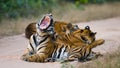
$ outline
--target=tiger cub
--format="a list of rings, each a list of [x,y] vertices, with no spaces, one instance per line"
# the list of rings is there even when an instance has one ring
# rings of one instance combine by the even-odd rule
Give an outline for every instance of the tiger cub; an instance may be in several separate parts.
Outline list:
[[[25,34],[26,38],[30,39],[29,40],[29,44],[25,54],[22,55],[21,58],[23,60],[31,62],[44,62],[45,59],[49,57],[50,57],[54,50],[55,46],[53,41],[54,41],[53,39],[54,31],[52,27],[54,26],[52,26],[54,22],[53,23],[53,18],[51,14],[48,14],[46,15],[39,21],[35,23],[32,23],[27,26],[25,30]]]
[[[42,20],[35,23],[32,23],[27,26],[25,30],[25,35],[27,39],[28,37],[29,43],[29,44],[25,54],[22,55],[21,59],[26,61],[33,62],[45,62],[46,57],[47,58],[50,58],[52,56],[53,52],[56,47],[55,42],[56,35],[55,34],[54,29],[53,27],[57,25],[60,25],[58,24],[54,25],[54,23],[53,18],[51,14],[48,14],[46,15],[41,19]]]
[[[69,33],[66,29],[67,33],[64,35],[61,36],[63,37],[57,37],[55,42],[56,42],[57,47],[56,48],[52,56],[52,58],[47,59],[50,61],[62,60],[67,61],[75,60],[78,59],[79,61],[84,60],[82,61],[89,59],[91,59],[100,55],[101,54],[94,53],[92,50],[91,52],[92,48],[93,48],[100,45],[104,43],[104,40],[103,39],[95,40],[95,36],[96,32],[93,32],[91,31],[89,26],[86,26],[85,29],[69,30]],[[94,54],[95,55],[91,58],[87,58],[89,57]],[[55,32],[57,32],[56,30]]]

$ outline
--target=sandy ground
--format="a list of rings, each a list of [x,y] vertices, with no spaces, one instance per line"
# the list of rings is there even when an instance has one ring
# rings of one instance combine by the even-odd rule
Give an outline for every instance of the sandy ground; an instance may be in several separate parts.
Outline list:
[[[7,37],[0,39],[0,53],[1,51],[0,56],[0,68],[29,68],[27,67],[32,68],[60,68],[61,66],[62,65],[58,62],[48,63],[41,63],[27,62],[20,60],[20,56],[24,53],[23,52],[27,46],[28,42],[27,44],[27,39],[24,38],[24,34],[15,36]],[[99,52],[103,54],[111,53],[115,51],[119,48],[120,50],[120,40],[119,42],[120,38],[120,17],[116,18],[108,19],[104,20],[94,21],[79,23],[78,24],[80,28],[84,28],[87,24],[88,25],[91,27],[91,30],[97,32],[97,39],[101,38],[105,39],[105,43],[104,44],[93,49],[94,51]]]

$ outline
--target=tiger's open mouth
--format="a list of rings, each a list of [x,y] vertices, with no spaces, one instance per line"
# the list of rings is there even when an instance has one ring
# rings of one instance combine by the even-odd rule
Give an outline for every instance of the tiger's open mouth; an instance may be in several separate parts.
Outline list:
[[[54,34],[55,33],[54,30],[54,25],[53,16],[50,14],[46,14],[40,21],[39,23],[39,20],[36,27],[38,28],[38,32],[43,32],[49,34]]]
[[[53,19],[51,14],[47,14],[49,15],[45,15],[41,21],[40,26],[39,25],[40,30],[43,30],[48,28],[52,23],[51,19],[52,21]]]

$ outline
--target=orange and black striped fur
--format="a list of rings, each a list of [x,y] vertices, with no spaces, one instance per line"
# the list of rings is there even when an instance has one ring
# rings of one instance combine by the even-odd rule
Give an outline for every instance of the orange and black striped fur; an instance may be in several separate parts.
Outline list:
[[[26,61],[35,62],[44,62],[46,58],[50,58],[56,46],[54,42],[54,37],[55,39],[54,34],[54,32],[52,28],[53,27],[53,23],[54,23],[52,20],[52,15],[50,14],[47,15],[46,14],[40,22],[32,23],[27,26],[25,30],[25,34],[26,38],[30,39],[29,40],[29,44],[27,50],[26,48],[26,53],[23,55],[22,55],[21,59]],[[46,24],[51,24],[45,28],[44,25],[46,26]],[[43,23],[42,25],[41,27],[41,23]],[[60,24],[55,24],[58,25]]]
[[[87,58],[91,55],[96,54],[90,50],[92,50],[92,48],[93,48],[100,45],[104,43],[104,40],[103,39],[95,40],[95,34],[97,33],[92,32],[89,27],[90,26],[86,26],[85,29],[80,29],[74,30],[76,29],[70,30],[66,30],[65,33],[67,34],[63,35],[62,33],[59,38],[59,33],[58,36],[56,39],[56,45],[57,45],[56,49],[53,54],[51,59],[56,60],[60,59],[61,61],[61,59],[66,60],[75,60],[77,59],[81,61],[82,60],[92,59],[93,58],[98,56],[98,55],[97,53],[94,57],[90,58]],[[55,32],[57,32],[56,30]]]
[[[75,60],[76,58],[79,59],[84,59],[82,58],[86,59],[89,55],[91,52],[92,54],[91,49],[103,43],[105,41],[101,39],[101,40],[94,41],[95,39],[95,33],[91,32],[91,30],[87,28],[83,29],[77,29],[77,30],[73,28],[69,28],[70,24],[68,24],[68,27],[66,23],[64,24],[63,24],[64,26],[63,28],[62,24],[61,25],[61,26],[59,26],[58,25],[60,25],[60,24],[61,23],[64,23],[62,22],[58,22],[56,24],[58,23],[59,24],[57,25],[59,27],[55,27],[57,28],[60,27],[61,29],[61,31],[59,30],[58,32],[60,31],[62,33],[59,33],[56,35],[59,37],[57,37],[55,42],[51,41],[50,42],[52,43],[47,43],[45,44],[49,44],[43,52],[44,52],[44,56],[47,56],[44,58],[39,57],[43,55],[41,54],[35,54],[31,56],[29,56],[29,61],[33,61],[38,62],[36,61],[43,62],[48,58],[56,59],[60,59],[62,58],[66,60]],[[62,49],[63,51],[66,50],[65,54],[67,54],[67,56],[63,54],[62,53]],[[53,55],[56,54],[57,50],[58,51],[60,52],[58,53],[59,55]],[[56,32],[57,33],[57,30],[55,30]],[[42,59],[42,61],[39,60]],[[47,55],[50,54],[49,56]],[[73,27],[72,25],[71,27]],[[61,58],[60,56],[61,54]],[[43,48],[44,50],[44,47]]]
[[[55,21],[54,24],[54,29],[55,27],[54,31],[55,30],[57,34],[61,35],[61,36],[66,34],[66,30],[69,30],[67,31],[72,30],[75,28],[78,29],[78,26],[74,25],[73,25],[70,23],[68,23],[60,21]],[[32,22],[34,23],[30,23],[25,29],[25,37],[28,39],[30,39],[31,35],[35,34],[37,32],[36,25],[37,22]],[[66,28],[67,27],[69,28]]]
[[[36,33],[35,33],[31,31],[32,33],[29,34],[30,31],[25,33],[26,34],[26,38],[30,39],[29,40],[29,44],[30,43],[28,46],[26,53],[20,58],[27,61],[36,62],[44,62],[45,60],[45,59],[53,57],[52,56],[52,55],[54,52],[57,46],[56,45],[55,41],[53,40],[53,36],[45,32],[39,30],[38,28],[39,24],[38,26],[35,22],[34,24],[32,23],[28,25],[26,29],[27,30],[34,30],[32,31],[36,30]],[[42,41],[38,41],[36,40],[40,40],[41,39],[45,40],[43,42],[42,40],[43,43],[40,42]],[[58,23],[53,26],[59,25],[59,23],[63,24],[60,22],[56,22]],[[35,27],[37,28],[33,29],[32,28],[34,27],[35,24],[37,26]],[[67,28],[67,25],[70,25],[66,23],[65,22]],[[33,27],[32,27],[31,29],[31,26],[33,25]],[[27,28],[30,28],[30,29]]]
[[[46,62],[44,61],[49,60],[49,58],[57,60],[57,59],[70,60],[77,60],[75,59],[83,60],[87,59],[89,56],[93,54],[92,49],[93,48],[104,43],[104,40],[103,39],[95,40],[95,34],[97,33],[92,32],[88,26],[84,29],[80,29],[73,25],[68,23],[63,22],[55,21],[53,26],[55,34],[51,34],[48,32],[41,31],[38,27],[39,27],[39,25],[35,23],[31,23],[33,24],[27,26],[25,33],[27,38],[29,39],[30,43],[27,50],[27,53],[24,54],[21,59],[32,62]],[[35,29],[36,31],[36,33],[32,31],[34,31]],[[33,30],[31,31],[27,31],[29,30]],[[35,26],[36,28],[33,27]],[[33,33],[28,33],[31,32]],[[52,39],[55,38],[54,40]]]
[[[26,53],[21,56],[21,59],[26,61],[35,62],[44,62],[46,58],[50,57],[53,52],[55,47],[54,44],[53,35],[55,35],[51,33],[54,33],[53,29],[49,29],[52,28],[53,21],[52,20],[51,22],[52,18],[51,14],[48,15],[45,15],[41,21],[39,22],[29,24],[26,28],[25,31],[26,38],[30,39],[29,40],[29,44],[27,50],[26,48]],[[46,24],[50,24],[45,28],[44,26],[41,26],[42,23],[42,25]],[[44,29],[42,28],[44,27]]]

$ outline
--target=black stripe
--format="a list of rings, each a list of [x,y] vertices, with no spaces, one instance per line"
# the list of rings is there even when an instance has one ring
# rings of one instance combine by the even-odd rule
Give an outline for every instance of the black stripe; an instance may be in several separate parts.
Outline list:
[[[57,53],[58,45],[58,44],[56,44],[57,46],[56,46],[54,51],[52,55],[52,58],[56,58]]]
[[[67,41],[71,43],[72,43],[70,39],[71,39],[69,34],[68,34],[64,36],[68,39],[64,39]]]
[[[64,47],[64,45],[59,49],[59,53],[57,57],[57,58],[61,58],[60,57],[61,52]]]
[[[86,57],[86,50],[83,52],[84,56],[82,57]]]
[[[67,35],[64,35],[65,38],[62,39],[64,42],[69,42],[68,39]],[[66,39],[65,38],[66,38]]]
[[[36,34],[40,37],[46,37],[47,35],[40,36],[38,33]]]
[[[86,58],[89,54],[90,53],[87,54],[86,50],[87,52],[86,47],[82,48],[84,49],[83,52],[83,57]]]
[[[65,53],[67,49],[67,47],[66,45],[64,52]]]
[[[71,55],[76,53],[80,53],[82,57],[82,55],[81,52],[82,54],[82,49],[84,48],[77,48],[73,50],[71,50]]]
[[[38,43],[36,39],[35,35],[33,35],[33,39],[37,48],[38,44]]]
[[[39,48],[38,51],[42,48],[44,47],[48,47],[47,46],[43,46]]]
[[[35,51],[31,43],[30,44],[30,45],[33,51]]]
[[[84,57],[86,58],[90,55],[91,49],[88,53],[87,51],[87,55]]]
[[[57,53],[57,49],[56,49],[53,54],[52,58],[56,58]]]
[[[44,39],[39,42],[39,45],[46,40],[49,36],[48,34],[48,36],[44,38]]]
[[[83,48],[75,48],[71,51],[73,52],[79,50],[80,53],[82,49]]]

